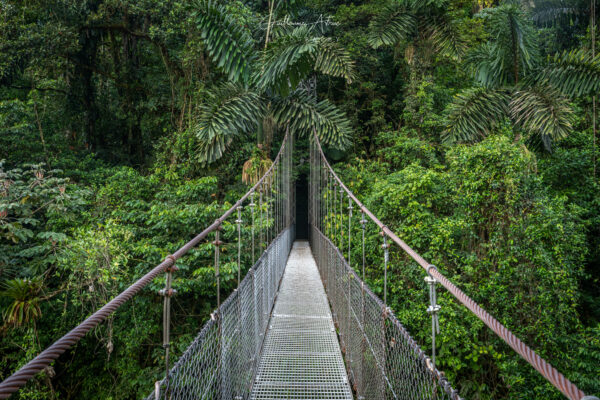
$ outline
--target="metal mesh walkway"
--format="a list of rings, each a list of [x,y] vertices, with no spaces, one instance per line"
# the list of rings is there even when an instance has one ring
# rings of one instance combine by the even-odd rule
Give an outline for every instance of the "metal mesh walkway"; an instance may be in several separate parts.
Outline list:
[[[317,267],[308,243],[304,241],[296,241],[290,254],[264,344],[258,371],[251,394],[251,399],[353,399],[326,295]]]
[[[311,140],[309,208],[312,250],[307,242],[296,242],[289,253],[295,233],[295,198],[293,136],[286,133],[282,146],[272,165],[253,187],[207,228],[162,262],[0,384],[0,399],[6,399],[160,275],[165,272],[165,287],[159,293],[163,298],[164,378],[155,382],[154,390],[146,400],[269,400],[352,399],[353,390],[359,400],[461,400],[458,393],[435,364],[435,339],[439,331],[436,283],[440,284],[571,400],[599,399],[586,395],[442,274],[411,248],[364,206],[339,178],[328,163],[316,135]],[[174,277],[179,259],[204,240],[211,240],[214,250],[216,310],[174,365],[170,363],[171,296],[176,293]],[[427,273],[425,281],[429,289],[429,307],[422,309],[431,314],[431,359],[418,345],[387,305],[387,279],[389,258],[389,241],[396,244]],[[237,266],[237,288],[221,303],[221,264]],[[375,273],[381,266],[383,274],[383,300],[376,296],[364,282],[367,265]],[[367,264],[365,234],[373,236],[373,222],[382,240],[381,251],[370,245],[368,250],[383,256],[380,263]],[[237,264],[231,251],[236,241],[229,228],[234,222],[237,226]],[[249,266],[249,256],[243,257],[242,248],[252,254],[252,266],[242,281],[241,271]],[[360,230],[352,218],[354,205],[360,210]],[[255,249],[263,253],[255,259]]]

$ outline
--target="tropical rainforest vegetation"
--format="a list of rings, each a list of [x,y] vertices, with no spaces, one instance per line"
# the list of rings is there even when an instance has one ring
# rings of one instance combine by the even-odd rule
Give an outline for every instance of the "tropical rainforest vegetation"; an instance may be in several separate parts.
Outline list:
[[[0,0],[0,379],[4,379],[183,244],[225,211],[271,163],[287,126],[297,139],[297,175],[305,174],[309,135],[316,130],[336,171],[363,202],[389,227],[588,394],[600,395],[600,177],[597,108],[600,85],[600,57],[596,55],[594,26],[598,13],[592,0],[31,0]],[[147,395],[163,372],[161,278],[157,280],[31,381],[14,399],[134,399]],[[559,399],[563,396],[471,314],[442,290],[437,363],[465,399]],[[181,263],[173,283],[179,293],[173,300],[173,353],[180,356],[216,304],[212,245],[199,245]],[[423,272],[396,248],[391,255],[388,299],[396,314],[427,352],[431,345]],[[367,233],[367,281],[377,294],[383,293],[381,240],[373,226]],[[225,245],[222,273],[223,295],[235,288],[237,264]],[[235,225],[224,226],[224,243],[236,241]]]

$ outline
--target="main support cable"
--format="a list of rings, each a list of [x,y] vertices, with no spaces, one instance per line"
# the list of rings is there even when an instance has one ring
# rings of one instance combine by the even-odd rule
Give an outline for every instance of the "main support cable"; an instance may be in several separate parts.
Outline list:
[[[286,162],[291,166],[291,162],[293,141],[287,128],[286,133],[279,151],[272,165],[253,187],[248,190],[242,197],[208,227],[171,255],[167,256],[163,261],[73,329],[63,336],[10,376],[0,383],[0,399],[5,399],[18,390],[34,376],[48,366],[62,354],[74,345],[84,336],[130,299],[138,293],[157,277],[175,265],[176,261],[185,255],[208,236],[212,232],[218,229],[226,219],[232,215],[244,202],[260,188],[265,188],[265,184],[273,178],[274,171],[280,163]],[[291,192],[291,180],[288,176],[288,188]]]
[[[513,333],[462,291],[440,272],[409,246],[392,231],[388,228],[367,208],[356,197],[346,186],[337,175],[328,162],[323,151],[317,134],[313,131],[313,139],[317,154],[318,163],[325,166],[333,178],[335,187],[340,187],[340,193],[346,192],[359,209],[365,215],[378,226],[384,238],[389,238],[401,248],[433,278],[445,288],[461,303],[483,322],[531,365],[547,380],[567,397],[572,400],[581,400],[586,396],[579,388],[534,351],[519,339]]]

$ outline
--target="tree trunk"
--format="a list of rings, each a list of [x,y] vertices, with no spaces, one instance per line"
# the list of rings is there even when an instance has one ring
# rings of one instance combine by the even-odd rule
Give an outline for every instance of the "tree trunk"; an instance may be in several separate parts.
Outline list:
[[[513,44],[512,42],[513,52],[513,73],[514,75],[515,85],[517,85],[519,81],[519,60],[518,47],[517,40],[514,29],[511,29],[512,34],[512,38]]]
[[[593,145],[592,149],[593,165],[593,174],[594,180],[596,177],[596,162],[597,164],[596,155],[596,117],[596,97],[595,93],[592,97],[592,123]],[[596,19],[596,13],[595,0],[591,0],[591,27],[592,49],[592,57],[595,57],[595,41]]]
[[[84,29],[80,34],[80,39],[81,49],[77,54],[73,56],[76,80],[71,88],[69,97],[73,103],[71,108],[75,110],[80,110],[83,117],[82,126],[83,134],[86,146],[93,151],[97,151],[105,146],[104,137],[96,133],[96,125],[99,115],[95,99],[96,93],[93,80],[94,74],[93,72],[96,61],[96,56],[99,38],[98,34],[92,30],[88,29]]]

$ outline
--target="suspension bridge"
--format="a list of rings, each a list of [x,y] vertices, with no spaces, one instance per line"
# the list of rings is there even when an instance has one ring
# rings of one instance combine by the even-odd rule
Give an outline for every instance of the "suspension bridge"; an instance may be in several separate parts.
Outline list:
[[[436,335],[439,331],[436,285],[441,285],[570,400],[599,400],[584,393],[463,292],[387,227],[356,198],[329,165],[316,135],[311,139],[308,219],[310,230],[309,241],[295,241],[296,221],[296,191],[294,186],[293,137],[287,133],[278,154],[270,168],[251,189],[211,225],[120,294],[0,384],[0,399],[8,398],[90,331],[160,275],[165,274],[165,287],[159,292],[163,299],[163,345],[165,353],[165,377],[148,390],[147,400],[172,399],[262,399],[461,399],[460,395],[436,365]],[[176,293],[172,286],[173,275],[178,272],[177,261],[204,240],[210,240],[214,248],[214,266],[217,291],[217,308],[184,353],[173,364],[170,360],[171,299]],[[423,307],[431,316],[432,351],[426,355],[387,305],[387,280],[390,245],[396,245],[423,268],[425,281],[429,289],[429,304]],[[221,231],[224,222],[233,220],[237,227],[237,289],[221,302],[220,256],[222,251]],[[365,283],[365,232],[368,224],[374,224],[380,233],[383,258],[383,300],[375,295]],[[242,244],[242,212],[250,209],[251,240]],[[241,276],[241,252],[251,252],[254,263],[245,277]],[[355,244],[361,254],[361,260],[351,260]]]

